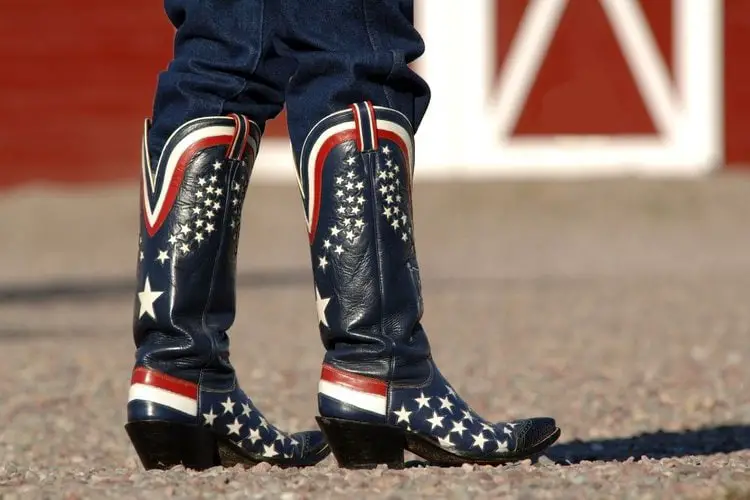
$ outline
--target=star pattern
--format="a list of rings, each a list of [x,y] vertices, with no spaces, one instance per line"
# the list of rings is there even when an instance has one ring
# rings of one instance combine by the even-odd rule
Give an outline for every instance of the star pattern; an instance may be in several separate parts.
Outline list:
[[[205,245],[211,238],[220,231],[223,218],[223,211],[226,206],[228,213],[227,222],[236,240],[239,233],[242,206],[247,185],[247,178],[245,161],[232,177],[224,170],[232,168],[232,163],[217,160],[204,168],[195,179],[191,195],[182,211],[178,220],[173,226],[170,233],[165,239],[166,248],[158,248],[154,260],[164,266],[173,256],[186,256],[195,252]]]
[[[250,171],[246,161],[223,161],[217,160],[203,166],[193,179],[189,194],[180,205],[179,213],[169,228],[168,233],[158,239],[158,244],[144,246],[143,236],[139,233],[139,266],[145,262],[154,262],[165,268],[173,260],[194,254],[210,242],[212,238],[220,234],[222,230],[222,224],[226,223],[225,231],[233,236],[230,244],[231,252],[236,256],[238,247],[243,203],[248,185]]]
[[[326,231],[322,247],[322,252],[317,258],[316,267],[325,272],[331,263],[332,257],[339,256],[358,241],[367,225],[364,214],[366,200],[365,191],[365,181],[359,171],[357,158],[352,155],[344,159],[334,179],[333,192],[333,209],[335,216],[331,218],[331,222]]]
[[[383,156],[383,167],[377,173],[376,178],[377,182],[376,189],[381,201],[382,207],[381,215],[386,219],[390,227],[394,230],[401,241],[409,243],[412,232],[412,225],[410,217],[406,179],[403,166],[398,164],[394,158],[390,147],[386,145],[381,148]]]
[[[141,321],[150,329],[174,334],[166,346],[179,355],[184,354],[186,340],[209,336],[225,346],[223,336],[230,335],[219,326],[212,326],[208,331],[200,325],[177,325],[173,309],[192,305],[200,313],[205,308],[199,303],[214,281],[232,284],[235,276],[232,259],[233,244],[235,257],[239,238],[242,209],[251,169],[247,159],[235,159],[237,151],[212,146],[194,153],[186,166],[178,186],[164,186],[164,189],[176,189],[174,200],[164,204],[164,212],[159,212],[157,226],[150,227],[144,205],[139,237],[137,302],[135,306],[136,321]],[[197,409],[193,423],[208,429],[219,438],[228,440],[252,456],[250,461],[260,461],[265,457],[272,463],[290,465],[315,459],[328,451],[319,431],[286,434],[268,422],[234,380],[234,388],[230,390],[216,390],[216,379],[186,377],[185,381],[198,386]],[[188,353],[187,366],[211,367],[221,363],[221,383],[234,374],[228,362],[228,350],[224,350],[221,362],[213,359],[213,350],[209,348]],[[214,313],[233,312],[233,303]],[[165,420],[173,418],[168,411]],[[180,421],[186,417],[174,415]],[[260,138],[253,135],[254,143]]]
[[[416,389],[403,388],[393,391],[389,423],[403,427],[410,431],[417,432],[435,439],[438,445],[451,451],[477,455],[484,454],[499,455],[515,449],[517,436],[514,429],[519,423],[491,423],[479,417],[469,405],[457,395],[455,391],[436,370],[436,375],[429,386]]]
[[[368,239],[373,237],[373,232],[369,226],[374,223],[382,224],[381,216],[395,233],[398,240],[411,244],[411,232],[408,170],[398,164],[404,156],[401,152],[386,144],[379,151],[381,155],[378,170],[373,174],[364,168],[362,156],[357,153],[343,153],[326,179],[327,184],[323,188],[326,195],[326,210],[317,233],[323,236],[312,247],[312,261],[316,282],[316,307],[320,326],[329,327],[329,323],[337,320],[337,307],[329,306],[330,301],[335,299],[335,293],[326,286],[319,286],[328,278],[336,276],[333,270],[340,271],[341,257],[345,255],[359,255],[357,248],[363,238]],[[407,263],[415,281],[419,284],[419,271],[411,263]],[[390,236],[388,244],[397,244]],[[373,213],[373,205],[378,212]]]
[[[167,241],[171,248],[177,250],[177,255],[184,256],[200,248],[211,236],[217,230],[220,219],[217,215],[222,208],[226,187],[221,181],[225,176],[218,174],[222,167],[221,161],[213,164],[214,169],[204,170],[203,175],[199,176],[196,181],[197,185],[193,191],[192,203],[187,208],[187,215],[180,218],[180,223],[176,224]]]
[[[229,214],[229,224],[234,240],[234,252],[236,256],[240,228],[243,204],[249,180],[246,170],[246,165],[243,160],[241,167],[235,177],[230,183],[229,190],[230,195],[227,201]]]
[[[202,248],[206,248],[212,237],[217,237],[223,232],[233,236],[232,249],[236,257],[243,200],[247,188],[250,171],[245,160],[234,160],[219,159],[208,162],[198,162],[190,167],[194,172],[189,178],[189,189],[181,189],[179,198],[161,231],[151,237],[142,229],[138,236],[138,274],[141,278],[141,287],[137,293],[139,304],[138,319],[149,318],[156,321],[160,314],[159,309],[169,303],[165,296],[171,294],[171,287],[164,281],[170,271],[170,265],[173,261],[198,252]],[[154,290],[154,285],[161,289]]]
[[[281,431],[270,424],[257,409],[249,398],[240,389],[236,389],[230,393],[215,393],[205,391],[201,393],[201,402],[200,423],[218,433],[225,436],[233,442],[248,452],[267,458],[299,458],[303,451],[301,442],[290,435]]]

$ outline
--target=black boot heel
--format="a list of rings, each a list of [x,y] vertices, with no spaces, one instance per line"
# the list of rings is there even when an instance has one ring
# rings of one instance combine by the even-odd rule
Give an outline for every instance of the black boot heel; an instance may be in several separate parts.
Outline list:
[[[323,432],[334,455],[340,467],[350,469],[370,469],[382,464],[386,465],[390,468],[404,468],[404,453],[406,442],[403,430],[397,427],[384,424],[377,424],[325,417],[316,417],[317,423]]]
[[[194,425],[179,424],[163,421],[142,421],[127,423],[125,428],[145,469],[168,469],[174,466],[181,465],[187,468],[198,470],[204,470],[221,464],[215,437],[211,431]]]

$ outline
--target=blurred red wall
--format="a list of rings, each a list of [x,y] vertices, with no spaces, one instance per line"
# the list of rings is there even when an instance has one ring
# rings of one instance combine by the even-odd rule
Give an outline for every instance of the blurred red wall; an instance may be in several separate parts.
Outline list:
[[[152,95],[158,74],[171,58],[173,29],[163,12],[161,2],[150,0],[129,0],[125,2],[105,2],[97,0],[72,0],[68,2],[53,2],[49,0],[2,0],[3,12],[0,16],[0,115],[3,123],[0,138],[0,187],[29,180],[95,182],[134,178],[138,175],[140,138],[143,119],[151,113]]]
[[[746,169],[750,168],[750,63],[750,54],[748,50],[750,43],[750,0],[725,0],[725,19],[724,23],[725,41],[725,94],[724,98],[725,108],[725,116],[724,123],[726,138],[726,145],[725,149],[726,161],[731,167]]]
[[[143,118],[150,114],[152,95],[158,73],[170,59],[173,30],[163,13],[161,3],[150,0],[130,0],[126,2],[104,2],[92,0],[73,0],[69,2],[52,2],[48,0],[3,0],[3,13],[0,18],[0,115],[3,123],[0,138],[0,185],[11,185],[30,180],[71,181],[105,181],[135,178],[138,174],[140,135]],[[727,162],[750,164],[750,141],[745,138],[750,125],[750,70],[744,52],[750,43],[750,0],[726,0],[726,108]],[[284,134],[283,116],[270,125],[270,133]],[[525,0],[503,0],[508,4],[523,4]],[[534,126],[523,121],[521,128]]]
[[[172,30],[160,10],[159,3],[148,0],[131,0],[127,2],[104,2],[93,0],[75,0],[75,8],[67,2],[53,2],[46,0],[3,0],[3,13],[0,17],[0,60],[3,68],[0,80],[0,116],[3,122],[3,132],[0,136],[0,183],[11,184],[30,179],[77,181],[131,178],[137,173],[140,120],[149,113],[152,90],[157,72],[163,68],[171,53]]]

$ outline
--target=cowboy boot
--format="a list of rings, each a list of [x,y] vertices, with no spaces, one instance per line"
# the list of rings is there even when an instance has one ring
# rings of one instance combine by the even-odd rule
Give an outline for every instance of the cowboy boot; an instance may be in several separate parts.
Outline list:
[[[199,118],[184,124],[170,136],[157,162],[151,162],[147,142],[148,120],[143,141],[142,216],[139,241],[138,292],[134,310],[134,338],[137,349],[129,394],[126,430],[146,470],[183,464],[187,468],[203,469],[215,466],[252,465],[263,462],[284,467],[314,465],[330,453],[320,430],[288,434],[270,424],[239,386],[230,360],[228,331],[235,318],[236,286],[236,260],[242,205],[261,136],[260,127],[241,115]]]
[[[319,423],[340,466],[348,468],[368,468],[382,463],[392,467],[403,467],[405,449],[437,465],[480,464],[500,464],[537,455],[559,438],[560,432],[552,418],[534,418],[496,423],[481,418],[453,389],[435,365],[421,320],[423,309],[419,271],[415,250],[411,195],[414,146],[412,127],[406,117],[396,111],[363,102],[327,116],[310,131],[297,158],[297,171],[307,220],[320,332],[326,351],[319,387]]]

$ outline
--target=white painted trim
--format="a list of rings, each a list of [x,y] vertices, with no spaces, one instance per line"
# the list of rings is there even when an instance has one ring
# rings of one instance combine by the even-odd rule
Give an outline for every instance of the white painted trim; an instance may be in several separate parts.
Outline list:
[[[601,0],[601,4],[608,18],[645,105],[658,131],[670,138],[674,137],[675,126],[679,120],[679,98],[672,82],[667,65],[663,58],[650,25],[637,0]]]
[[[675,54],[675,69],[679,90],[683,98],[682,117],[678,123],[677,139],[684,153],[706,166],[704,173],[720,167],[724,161],[724,129],[723,124],[724,102],[724,41],[723,24],[724,10],[723,1],[698,2],[687,0],[675,1],[675,48],[682,47]]]
[[[516,38],[510,49],[511,53],[497,89],[489,89],[494,58],[493,12],[496,0],[430,3],[422,0],[416,11],[416,21],[426,45],[425,55],[419,61],[419,72],[430,84],[432,97],[428,111],[415,138],[417,146],[414,180],[494,177],[553,178],[610,176],[614,175],[689,176],[703,175],[721,166],[723,159],[723,1],[674,0],[675,85],[668,77],[666,66],[638,4],[633,0],[600,0],[604,6],[649,111],[662,134],[658,136],[594,136],[506,137],[514,126],[541,62],[565,6],[571,0],[532,0]],[[281,139],[265,139],[253,174],[256,182],[286,182],[294,179],[293,157],[288,142]],[[446,36],[446,26],[451,26],[450,36]]]
[[[487,140],[501,141],[511,134],[523,109],[532,88],[568,2],[568,0],[531,0],[520,22],[516,36],[509,50],[503,70],[500,74],[498,82],[486,107],[492,115],[491,121],[493,126],[487,128],[490,134]],[[486,33],[484,45],[488,47],[494,46],[491,33]]]

